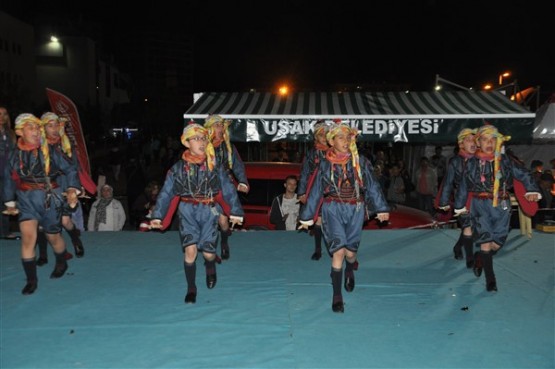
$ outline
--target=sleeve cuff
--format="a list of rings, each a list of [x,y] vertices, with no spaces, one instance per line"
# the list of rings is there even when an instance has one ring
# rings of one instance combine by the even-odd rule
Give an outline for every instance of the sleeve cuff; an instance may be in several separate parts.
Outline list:
[[[542,197],[541,193],[535,192],[526,192],[525,195],[525,197],[529,195],[536,195],[538,196],[538,200],[541,200],[542,198]]]
[[[243,221],[243,217],[238,216],[230,215],[230,219],[236,220],[240,222],[241,224]]]

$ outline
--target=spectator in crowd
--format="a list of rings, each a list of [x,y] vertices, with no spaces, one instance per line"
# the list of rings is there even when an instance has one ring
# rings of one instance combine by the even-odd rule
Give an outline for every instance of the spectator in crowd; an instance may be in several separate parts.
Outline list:
[[[276,157],[272,160],[275,162],[289,162],[289,158],[288,158],[286,150],[282,148],[280,148],[277,153]]]
[[[539,184],[541,175],[543,172],[543,162],[539,160],[532,160],[531,165],[531,172],[532,176],[537,183]]]
[[[405,161],[402,160],[398,160],[397,163],[399,170],[399,175],[403,178],[406,196],[405,199],[408,200],[409,195],[410,197],[411,192],[415,190],[415,187],[412,181],[411,182],[411,177],[406,166]]]
[[[431,158],[430,162],[430,166],[434,168],[436,173],[437,179],[437,183],[438,189],[441,184],[445,175],[447,167],[447,159],[442,153],[443,149],[442,146],[435,146],[435,154]]]
[[[433,200],[437,192],[437,176],[435,170],[429,164],[429,159],[426,157],[422,157],[420,161],[420,165],[415,174],[416,189],[419,209],[420,209],[434,215],[433,206]]]
[[[300,203],[296,193],[297,185],[297,176],[291,175],[286,177],[284,184],[285,192],[275,197],[272,203],[270,213],[270,222],[276,226],[276,230],[296,230],[300,207]]]
[[[543,223],[547,220],[554,221],[554,210],[551,210],[554,208],[553,185],[555,181],[550,171],[545,171],[540,177],[539,185],[541,197],[542,197],[539,202],[539,206],[541,209],[536,215],[535,219],[536,223]]]
[[[387,179],[385,175],[384,174],[384,165],[383,163],[379,163],[374,166],[374,174],[381,188],[384,193],[386,192],[387,184]]]
[[[374,162],[371,163],[375,166],[378,164],[381,164],[385,166],[388,165],[389,162],[385,153],[383,150],[377,150],[375,154]]]
[[[99,198],[92,204],[89,215],[88,224],[88,231],[120,231],[122,230],[126,220],[126,215],[122,203],[113,197],[113,190],[112,186],[105,184],[101,189]]]
[[[3,191],[4,171],[8,165],[9,155],[14,149],[16,141],[16,137],[15,133],[11,127],[11,120],[7,108],[0,106],[0,195]],[[10,232],[10,217],[2,212],[6,210],[6,208],[2,201],[0,208],[0,239],[11,240],[16,240],[21,238]]]
[[[131,216],[135,227],[139,227],[141,222],[149,217],[151,213],[155,206],[157,197],[159,193],[160,187],[159,183],[156,181],[150,181],[144,190],[142,194],[138,196],[131,208]]]
[[[399,166],[395,163],[390,169],[390,177],[388,182],[387,191],[387,200],[390,202],[400,204],[404,204],[406,200],[405,186],[403,178],[401,176]]]

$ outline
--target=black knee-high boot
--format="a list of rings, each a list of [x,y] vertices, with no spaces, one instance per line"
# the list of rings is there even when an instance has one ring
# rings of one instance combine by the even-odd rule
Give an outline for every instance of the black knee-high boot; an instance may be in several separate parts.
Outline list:
[[[196,301],[197,290],[196,283],[196,263],[194,262],[190,264],[184,261],[184,268],[187,285],[187,293],[185,297],[185,303],[195,303]]]
[[[458,260],[462,260],[464,258],[463,255],[462,251],[463,241],[463,233],[461,229],[461,232],[457,241],[453,248],[454,258]]]
[[[36,262],[34,258],[30,259],[22,259],[22,265],[26,276],[27,282],[22,291],[22,295],[29,295],[33,293],[36,289],[38,285],[38,282],[36,270]]]
[[[356,260],[352,263],[346,260],[345,274],[344,287],[347,292],[351,292],[353,291],[355,287],[355,283],[354,268]]]
[[[315,247],[314,252],[311,257],[312,260],[319,260],[321,257],[321,251],[322,233],[321,226],[319,225],[314,225],[313,230],[314,239],[315,243]]]
[[[66,229],[71,239],[72,243],[74,247],[75,253],[78,258],[80,258],[84,256],[84,248],[81,240],[80,239],[80,231],[74,225],[73,229],[69,230]]]
[[[224,261],[225,260],[229,259],[230,255],[228,240],[228,238],[230,234],[231,233],[229,229],[224,231],[220,229],[221,245],[221,257]]]
[[[215,259],[210,261],[206,260],[204,264],[206,269],[206,283],[208,288],[211,289],[215,287],[217,281],[216,266],[216,261]]]
[[[462,241],[465,252],[466,262],[466,267],[470,269],[473,268],[474,264],[473,244],[473,240],[472,236],[463,236]]]
[[[486,280],[486,290],[489,292],[497,291],[496,279],[493,268],[493,260],[491,252],[487,252],[481,251],[481,257],[483,265],[483,268]]]
[[[54,253],[56,258],[56,264],[54,269],[50,276],[51,279],[59,278],[63,276],[67,270],[68,266],[65,255],[66,254],[66,250],[65,250],[61,253]]]
[[[37,236],[37,243],[39,254],[38,260],[37,260],[36,264],[37,266],[41,266],[48,263],[47,251],[47,247],[48,243],[45,232],[43,231],[38,231]]]
[[[344,306],[342,296],[341,286],[342,276],[342,269],[335,269],[332,267],[330,276],[332,280],[333,294],[332,305],[332,310],[335,312],[344,312]]]

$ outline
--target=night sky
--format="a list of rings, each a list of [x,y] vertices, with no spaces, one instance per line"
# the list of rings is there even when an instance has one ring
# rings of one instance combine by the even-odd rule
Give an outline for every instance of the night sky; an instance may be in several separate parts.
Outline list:
[[[500,73],[510,70],[521,89],[541,85],[543,98],[555,91],[555,47],[552,24],[555,7],[553,2],[525,1],[441,1],[437,0],[341,1],[248,1],[189,1],[192,12],[180,12],[160,1],[150,7],[121,10],[100,8],[94,4],[75,6],[76,2],[48,1],[50,11],[71,13],[80,10],[82,15],[105,23],[108,36],[130,27],[140,27],[144,24],[166,26],[177,32],[193,33],[195,45],[194,91],[244,91],[250,88],[267,89],[286,81],[296,90],[329,90],[336,84],[408,84],[411,90],[432,90],[436,74],[460,85],[477,88],[488,82],[496,83]],[[21,13],[24,1],[1,1],[2,8],[9,13]]]

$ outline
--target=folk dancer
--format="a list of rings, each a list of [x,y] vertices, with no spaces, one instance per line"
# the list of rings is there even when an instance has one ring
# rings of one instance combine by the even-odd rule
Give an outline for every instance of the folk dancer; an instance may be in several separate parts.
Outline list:
[[[62,210],[66,202],[63,197],[63,192],[67,197],[67,203],[74,208],[78,201],[77,196],[80,192],[81,187],[76,169],[58,153],[54,151],[50,152],[47,141],[41,142],[40,126],[42,122],[34,115],[25,113],[20,115],[16,118],[15,131],[19,137],[16,148],[11,154],[9,164],[5,169],[4,192],[3,196],[8,214],[18,214],[19,225],[22,237],[21,244],[21,258],[27,281],[21,293],[27,295],[34,293],[38,285],[38,280],[36,270],[35,249],[38,226],[42,227],[46,233],[48,241],[53,247],[56,259],[56,265],[49,278],[59,278],[64,275],[68,267],[65,257],[66,249],[65,241],[61,235],[61,222]],[[58,183],[60,173],[65,173],[65,179],[62,184]]]
[[[513,181],[518,181],[522,183],[526,190],[523,201],[537,202],[541,197],[538,186],[527,169],[502,152],[504,142],[510,140],[510,136],[503,136],[494,125],[487,124],[479,128],[476,134],[476,141],[478,148],[474,157],[468,159],[460,186],[455,196],[455,215],[470,212],[472,228],[472,233],[476,243],[480,246],[480,252],[475,254],[473,268],[475,275],[479,277],[484,270],[486,282],[486,291],[491,292],[497,291],[497,285],[493,265],[493,256],[505,244],[510,228],[511,207],[509,189],[513,188]]]
[[[230,141],[229,126],[231,122],[218,115],[209,115],[205,120],[204,126],[208,131],[208,135],[215,152],[216,165],[223,166],[230,180],[238,181],[237,190],[246,194],[249,190],[249,184],[247,178],[244,164],[235,146]],[[222,213],[219,220],[219,224],[221,243],[221,259],[226,260],[230,258],[230,251],[228,238],[231,234],[228,217]]]
[[[150,227],[154,229],[162,229],[162,222],[170,208],[170,203],[177,197],[179,201],[177,210],[179,215],[181,244],[184,255],[184,267],[187,284],[187,292],[185,298],[185,304],[195,303],[197,294],[196,277],[196,259],[199,251],[203,255],[206,272],[206,282],[208,289],[214,288],[217,282],[216,265],[216,254],[218,221],[225,208],[230,213],[225,216],[231,221],[231,227],[242,223],[244,214],[235,187],[229,179],[225,167],[216,165],[214,150],[208,138],[208,131],[203,127],[197,124],[189,124],[185,128],[181,137],[182,144],[187,148],[179,161],[172,166],[168,172],[164,183],[159,193],[156,204],[151,216]]]
[[[463,175],[467,161],[474,156],[477,149],[475,139],[476,129],[465,128],[460,131],[457,137],[459,149],[458,154],[450,159],[447,168],[446,175],[443,181],[438,194],[438,208],[448,212],[451,208],[454,194],[463,178]],[[454,258],[458,260],[466,259],[466,268],[473,268],[474,258],[472,232],[470,221],[470,216],[467,214],[461,214],[457,220],[461,229],[461,232],[458,240],[453,248]],[[462,247],[464,247],[465,255],[463,258]]]
[[[381,221],[388,221],[390,209],[379,184],[374,176],[371,163],[364,157],[359,157],[356,145],[357,131],[346,124],[336,123],[328,132],[326,136],[331,148],[326,151],[325,159],[319,163],[315,180],[308,196],[306,205],[301,211],[299,229],[305,229],[314,224],[314,219],[319,215],[319,208],[321,204],[322,231],[329,252],[332,257],[331,277],[333,289],[332,312],[344,312],[344,307],[341,285],[344,260],[345,262],[345,274],[344,287],[347,292],[352,292],[355,287],[354,267],[361,238],[363,224],[369,210],[377,214],[377,218]]]

